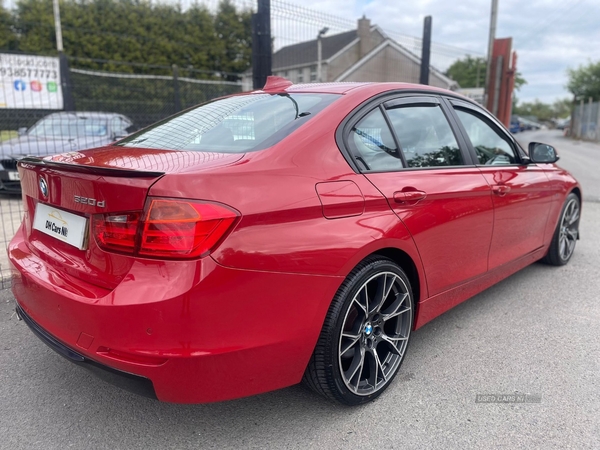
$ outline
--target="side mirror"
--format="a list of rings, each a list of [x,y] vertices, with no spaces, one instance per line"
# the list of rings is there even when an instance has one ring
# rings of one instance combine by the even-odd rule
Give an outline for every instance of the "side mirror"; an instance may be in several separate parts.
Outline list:
[[[528,147],[530,160],[534,163],[542,163],[546,164],[550,163],[554,163],[560,159],[557,153],[555,148],[549,145],[541,143],[531,142]]]
[[[21,136],[25,135],[27,132],[27,128],[25,127],[20,127],[18,130],[18,135]]]
[[[115,142],[124,138],[128,136],[128,134],[124,131],[120,131],[122,132],[117,132],[113,133],[112,138],[113,138],[113,142]]]

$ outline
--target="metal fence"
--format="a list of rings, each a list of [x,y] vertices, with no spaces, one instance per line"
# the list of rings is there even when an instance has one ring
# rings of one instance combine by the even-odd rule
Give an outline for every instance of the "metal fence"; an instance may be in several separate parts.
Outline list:
[[[219,73],[188,67],[150,65],[134,61],[113,61],[70,57],[69,62],[69,84],[76,113],[87,121],[82,132],[86,139],[77,138],[79,122],[67,114],[48,109],[0,109],[0,176],[4,169],[14,169],[21,154],[53,154],[107,144],[118,137],[157,121],[185,108],[220,96],[252,89],[251,68],[242,73]],[[393,30],[385,30],[365,17],[360,18],[338,17],[279,0],[271,0],[271,22],[273,57],[272,72],[298,83],[337,81],[392,81],[419,82],[422,39]],[[4,249],[18,228],[23,212],[19,193],[19,182],[13,170],[12,178],[1,180],[4,190],[0,190],[0,248]],[[481,53],[435,42],[435,21],[431,49],[430,84],[454,90],[458,85],[442,73],[455,61],[468,55],[478,57]],[[75,128],[75,137],[65,139],[38,139],[31,136],[33,126],[41,120],[50,120],[47,130],[56,135],[65,127],[67,136]],[[9,281],[8,261],[3,249],[0,253],[0,282],[3,288]],[[232,0],[238,8],[256,10],[256,0]],[[218,0],[206,0],[199,2],[211,11],[217,10]],[[179,7],[184,9],[192,6],[192,0],[182,0]],[[36,125],[38,132],[44,133],[44,127]],[[106,114],[89,114],[99,111]]]
[[[600,102],[593,103],[591,102],[581,102],[575,106],[572,115],[570,131],[573,138],[591,141],[600,142]]]

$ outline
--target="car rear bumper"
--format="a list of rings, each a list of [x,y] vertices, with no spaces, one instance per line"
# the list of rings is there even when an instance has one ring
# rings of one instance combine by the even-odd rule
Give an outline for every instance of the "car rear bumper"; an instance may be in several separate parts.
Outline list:
[[[24,321],[35,335],[53,350],[70,361],[92,372],[101,379],[133,393],[154,399],[157,399],[152,383],[149,379],[114,369],[90,359],[70,348],[62,343],[36,323],[17,303],[16,309],[16,313],[20,320]]]
[[[14,267],[12,286],[21,317],[43,341],[75,363],[99,370],[101,375],[117,375],[113,383],[134,391],[140,388],[123,385],[123,379],[132,377],[136,384],[146,379],[146,394],[150,383],[158,400],[179,403],[203,403],[242,397],[289,386],[300,381],[316,342],[331,299],[342,281],[340,277],[312,276],[231,269],[220,266],[210,257],[191,262],[180,261],[171,266],[148,260],[136,262],[123,282],[113,290],[105,290],[100,297],[98,288],[59,272],[44,260],[30,252],[20,230],[9,245],[9,258]]]
[[[19,180],[11,180],[9,176],[9,170],[0,170],[0,191],[8,193],[21,194],[21,185]],[[10,171],[14,173],[19,173],[14,171]]]

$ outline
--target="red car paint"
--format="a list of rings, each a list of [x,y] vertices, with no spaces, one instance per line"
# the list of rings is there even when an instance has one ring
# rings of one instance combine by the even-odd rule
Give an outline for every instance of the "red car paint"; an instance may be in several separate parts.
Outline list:
[[[272,92],[314,92],[342,94],[338,100],[275,145],[260,151],[238,154],[175,151],[111,146],[52,157],[49,165],[19,164],[26,217],[8,249],[14,272],[12,288],[18,304],[36,323],[65,346],[100,364],[150,379],[159,400],[184,403],[211,402],[251,395],[299,383],[312,353],[332,298],[346,277],[363,258],[378,252],[398,261],[410,278],[417,302],[415,329],[443,312],[543,256],[548,248],[566,195],[580,187],[568,173],[552,164],[502,167],[467,166],[450,170],[444,168],[361,174],[354,170],[341,152],[335,135],[346,117],[359,106],[385,93],[390,96],[406,94],[456,96],[452,93],[430,87],[395,83],[391,84],[340,84],[273,87]],[[143,211],[149,197],[214,202],[240,213],[235,226],[208,256],[192,259],[164,259],[103,251],[91,235],[84,251],[32,229],[35,209],[40,202],[86,217],[120,211]],[[45,198],[38,185],[41,176],[48,183],[49,193]],[[94,205],[73,202],[74,195],[95,200]]]

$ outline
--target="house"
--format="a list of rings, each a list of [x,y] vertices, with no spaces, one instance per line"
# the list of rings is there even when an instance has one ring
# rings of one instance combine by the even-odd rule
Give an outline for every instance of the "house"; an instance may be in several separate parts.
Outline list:
[[[272,63],[272,74],[284,77],[295,83],[361,81],[380,82],[402,82],[419,83],[421,59],[389,37],[380,27],[371,25],[369,20],[363,16],[358,22],[358,29],[334,35],[321,37],[321,77],[319,81],[318,39],[283,47],[273,54]],[[458,83],[432,67],[430,67],[429,85],[454,90],[459,87]],[[252,90],[252,73],[244,74],[243,83],[244,90]]]

